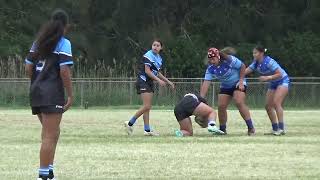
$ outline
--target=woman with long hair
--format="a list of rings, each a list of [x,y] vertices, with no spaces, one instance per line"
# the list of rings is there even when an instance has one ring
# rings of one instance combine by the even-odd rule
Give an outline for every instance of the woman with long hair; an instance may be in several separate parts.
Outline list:
[[[162,67],[163,61],[160,53],[163,47],[162,41],[156,38],[152,43],[152,48],[144,54],[141,63],[140,63],[138,75],[136,83],[137,94],[140,95],[143,102],[143,106],[132,116],[130,120],[124,123],[126,132],[131,136],[133,132],[133,126],[138,118],[143,115],[144,125],[144,136],[155,136],[160,135],[152,130],[150,126],[149,120],[149,116],[152,105],[152,99],[154,91],[154,81],[158,82],[160,86],[166,86],[166,83],[170,85],[173,90],[175,85],[163,75],[160,71]]]
[[[227,118],[227,108],[231,100],[233,100],[246,124],[248,129],[247,134],[250,136],[255,134],[255,129],[251,117],[249,109],[245,102],[246,96],[246,89],[247,87],[245,77],[245,65],[238,58],[223,51],[219,51],[218,49],[214,48],[210,48],[208,51],[208,61],[209,65],[206,71],[204,81],[201,88],[200,95],[204,98],[209,88],[210,83],[213,79],[217,79],[221,82],[220,86],[220,90],[218,98],[218,114],[220,126],[220,130],[227,134],[226,128]]]
[[[72,104],[73,100],[71,77],[71,67],[73,64],[71,48],[71,42],[63,36],[67,33],[68,21],[68,14],[64,11],[59,9],[54,11],[50,19],[40,30],[25,61],[26,72],[31,80],[30,93],[30,103],[33,115],[37,115],[42,125],[41,140],[40,157],[39,176],[38,180],[54,180],[53,166],[56,148],[60,133],[60,124],[63,113],[69,109]],[[67,93],[67,100],[65,100],[65,90]]]

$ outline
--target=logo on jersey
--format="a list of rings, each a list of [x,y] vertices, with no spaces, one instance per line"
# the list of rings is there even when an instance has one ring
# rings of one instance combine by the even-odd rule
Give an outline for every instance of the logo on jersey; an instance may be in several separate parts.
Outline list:
[[[57,108],[55,109],[63,109],[63,106],[59,105],[54,106]]]
[[[39,61],[36,65],[36,70],[37,72],[41,72],[43,69],[45,65],[45,61]]]

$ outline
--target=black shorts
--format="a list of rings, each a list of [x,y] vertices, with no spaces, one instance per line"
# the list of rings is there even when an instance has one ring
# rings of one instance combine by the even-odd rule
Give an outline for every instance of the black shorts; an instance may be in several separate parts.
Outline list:
[[[52,105],[48,106],[44,106],[34,107],[30,108],[32,109],[32,114],[35,115],[43,113],[62,113],[64,112],[63,107],[62,105]]]
[[[154,93],[154,84],[152,80],[150,81],[145,81],[139,78],[136,83],[136,86],[137,94],[148,93]]]
[[[231,88],[220,88],[220,90],[219,94],[225,94],[231,96],[233,96],[234,91],[240,91],[239,87],[237,86],[235,86]],[[245,87],[244,91],[241,91],[245,93],[246,93],[247,87],[248,86],[244,86]]]
[[[191,116],[192,115],[194,111],[201,102],[197,100],[191,96],[186,96],[175,106],[174,113],[176,117],[177,121],[180,121]]]

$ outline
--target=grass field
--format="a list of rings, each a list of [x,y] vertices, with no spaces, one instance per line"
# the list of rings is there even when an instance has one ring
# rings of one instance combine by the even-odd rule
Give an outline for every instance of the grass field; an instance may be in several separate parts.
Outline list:
[[[65,114],[62,124],[62,129],[56,157],[55,172],[59,180],[121,179],[258,179],[320,179],[320,111],[286,111],[288,134],[282,137],[264,136],[263,133],[269,131],[270,126],[265,112],[261,110],[252,111],[258,134],[254,137],[247,137],[245,124],[241,119],[237,111],[229,111],[228,136],[218,137],[209,135],[205,129],[201,129],[195,124],[195,137],[177,138],[173,136],[173,130],[179,126],[174,118],[172,111],[160,110],[152,111],[151,116],[154,127],[161,135],[160,137],[143,137],[142,121],[138,122],[134,136],[130,137],[126,136],[123,130],[122,123],[130,117],[134,110],[104,110],[72,110]],[[0,110],[0,180],[7,180],[36,180],[38,164],[38,155],[40,143],[40,125],[34,116],[30,115],[30,110]]]

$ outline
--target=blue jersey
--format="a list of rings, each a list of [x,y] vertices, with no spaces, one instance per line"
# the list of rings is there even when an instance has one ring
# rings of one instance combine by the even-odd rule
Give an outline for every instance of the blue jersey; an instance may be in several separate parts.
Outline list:
[[[157,76],[159,71],[160,71],[161,67],[162,67],[163,61],[160,55],[156,53],[155,53],[151,50],[150,50],[144,54],[143,57],[142,61],[139,67],[139,75],[138,73],[139,78],[140,78],[145,81],[148,81],[153,80],[145,73],[145,69],[144,67],[145,65],[149,66],[152,72],[155,76]]]
[[[210,81],[214,79],[218,79],[221,83],[221,88],[232,88],[236,86],[240,79],[240,70],[242,65],[242,61],[235,57],[230,55],[230,59],[226,60],[223,60],[220,65],[217,66],[213,65],[209,65],[206,71],[204,79]],[[244,83],[246,86],[246,82],[244,78]]]
[[[252,64],[250,64],[249,68],[255,71],[256,71],[261,74],[267,76],[274,75],[276,71],[276,70],[280,70],[281,74],[282,75],[280,79],[276,79],[271,81],[272,82],[279,81],[277,80],[283,79],[287,77],[288,77],[288,75],[275,60],[268,56],[265,56],[262,62],[260,63],[256,60],[254,60]]]
[[[59,55],[59,59],[58,64],[59,66],[66,65],[73,65],[72,55],[71,44],[69,40],[63,37],[62,37],[56,46],[56,47],[53,53],[57,55]],[[34,42],[29,52],[29,54],[25,60],[25,63],[28,64],[32,64],[36,63],[36,70],[37,74],[42,71],[46,62],[44,61],[46,60],[40,60],[36,62],[35,62],[36,60],[32,58],[32,52],[33,54],[36,50],[36,46]]]
[[[64,106],[65,102],[64,88],[62,80],[60,76],[60,66],[69,66],[73,65],[72,56],[71,45],[70,41],[63,37],[62,37],[57,44],[54,51],[50,54],[45,57],[39,57],[37,54],[37,47],[36,42],[33,44],[27,57],[25,60],[26,64],[33,64],[31,81],[30,92],[30,103],[32,107],[51,106]]]

